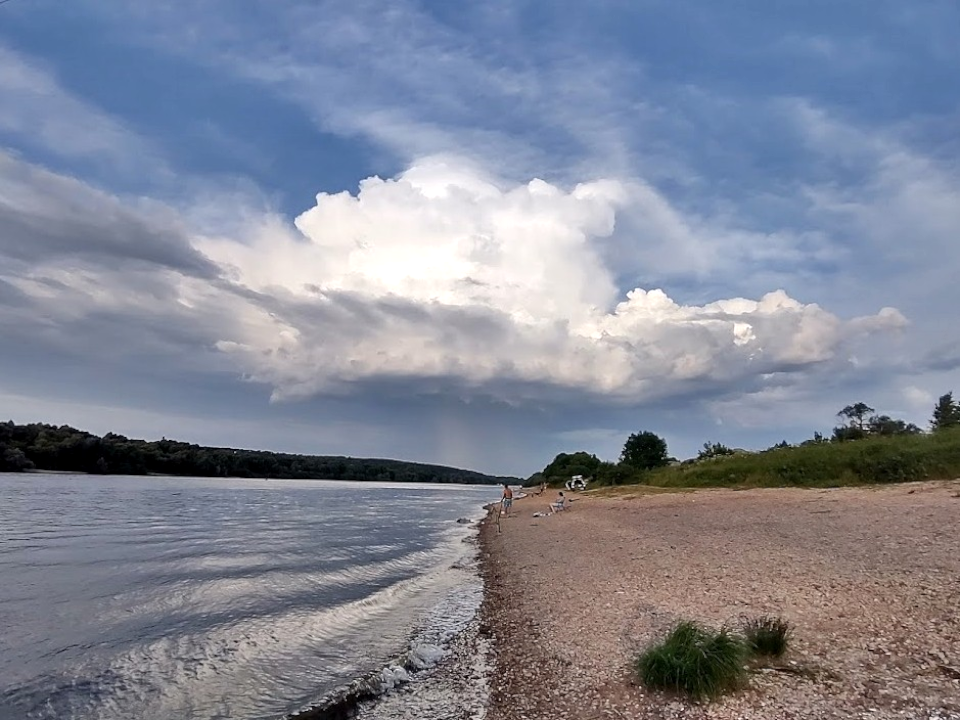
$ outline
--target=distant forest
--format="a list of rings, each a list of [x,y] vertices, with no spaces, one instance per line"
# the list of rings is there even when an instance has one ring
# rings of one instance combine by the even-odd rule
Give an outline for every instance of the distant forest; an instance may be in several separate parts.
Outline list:
[[[228,477],[367,481],[493,484],[506,480],[516,482],[517,478],[502,478],[450,467],[384,459],[370,459],[335,456],[311,456],[227,448],[207,447],[170,440],[146,441],[109,433],[102,437],[67,426],[40,424],[17,425],[10,421],[0,424],[0,471],[13,472],[39,470],[102,474],[144,475],[153,474],[208,477]]]

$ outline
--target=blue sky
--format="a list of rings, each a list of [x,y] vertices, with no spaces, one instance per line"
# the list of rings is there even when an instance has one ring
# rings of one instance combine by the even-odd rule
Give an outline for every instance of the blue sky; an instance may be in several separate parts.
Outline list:
[[[137,435],[308,453],[400,457],[527,475],[561,451],[587,450],[614,460],[628,433],[648,428],[665,436],[673,455],[692,456],[705,440],[756,449],[830,430],[839,407],[858,401],[925,426],[937,396],[960,387],[960,281],[960,48],[955,41],[960,9],[954,2],[605,2],[306,2],[11,0],[0,10],[0,415]]]

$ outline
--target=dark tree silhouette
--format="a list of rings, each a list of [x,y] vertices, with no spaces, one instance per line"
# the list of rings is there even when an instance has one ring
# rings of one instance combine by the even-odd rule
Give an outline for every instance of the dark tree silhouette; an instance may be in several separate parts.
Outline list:
[[[960,426],[960,402],[954,401],[952,392],[948,392],[940,397],[934,409],[931,424],[933,430],[941,430],[949,427]]]
[[[913,434],[919,434],[921,431],[919,427],[912,423],[907,423],[900,419],[894,419],[886,415],[875,415],[870,417],[867,426],[870,434],[883,436]]]
[[[862,402],[860,402],[847,406],[837,413],[838,416],[846,418],[852,427],[853,425],[863,432],[867,416],[875,412],[875,409]]]
[[[88,473],[137,475],[156,474],[221,477],[321,479],[482,484],[495,484],[503,481],[516,482],[517,478],[495,477],[472,471],[442,466],[385,459],[373,459],[336,456],[311,456],[227,448],[206,447],[165,439],[147,442],[112,433],[101,437],[66,426],[59,427],[43,424],[16,425],[12,422],[0,423],[0,471],[21,471],[35,468]]]
[[[715,457],[733,455],[735,451],[719,442],[715,443],[705,442],[702,449],[698,451],[697,459],[701,460],[715,458]]]
[[[561,478],[569,479],[570,476],[577,475],[590,476],[594,474],[601,465],[601,461],[595,455],[582,451],[570,454],[566,453],[559,453],[554,460],[544,468],[541,475],[546,478]]]
[[[622,464],[641,470],[651,469],[668,465],[667,444],[663,439],[654,433],[647,431],[643,432],[631,434],[624,445],[620,458]]]

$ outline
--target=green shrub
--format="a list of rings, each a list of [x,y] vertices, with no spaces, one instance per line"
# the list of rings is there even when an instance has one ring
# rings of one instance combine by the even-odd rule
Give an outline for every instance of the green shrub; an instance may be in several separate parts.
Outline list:
[[[742,641],[725,629],[713,631],[693,622],[685,621],[676,625],[663,642],[650,646],[636,660],[636,671],[642,683],[649,688],[678,691],[699,699],[710,698],[740,687],[747,676],[744,665],[748,652]]]
[[[759,618],[747,620],[744,624],[744,635],[747,646],[753,654],[774,657],[779,657],[783,655],[788,646],[792,631],[788,622],[780,617],[763,616]]]
[[[600,486],[631,484],[637,484],[642,482],[643,471],[639,471],[624,465],[607,462],[603,462],[597,469],[591,483],[593,487]]]
[[[915,447],[900,447],[884,444],[873,444],[863,448],[863,452],[852,463],[852,470],[866,482],[885,483],[919,480],[927,476],[923,455]]]
[[[736,454],[734,450],[720,443],[715,443],[705,442],[702,449],[698,453],[697,460],[704,460],[733,455]]]

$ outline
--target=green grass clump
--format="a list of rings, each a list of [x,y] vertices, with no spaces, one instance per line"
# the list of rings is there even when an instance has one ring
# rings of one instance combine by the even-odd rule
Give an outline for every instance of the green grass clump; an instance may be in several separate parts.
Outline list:
[[[747,649],[742,641],[725,629],[714,631],[685,620],[675,626],[665,640],[646,649],[637,660],[636,669],[640,679],[647,688],[678,691],[699,699],[714,697],[739,687],[743,684],[746,674],[744,663],[747,657]]]
[[[744,635],[747,646],[753,654],[771,657],[779,657],[783,655],[788,646],[792,630],[788,622],[780,617],[763,616],[759,618],[751,619],[744,623]]]

